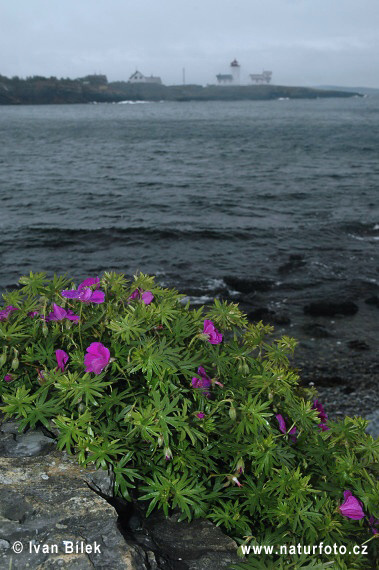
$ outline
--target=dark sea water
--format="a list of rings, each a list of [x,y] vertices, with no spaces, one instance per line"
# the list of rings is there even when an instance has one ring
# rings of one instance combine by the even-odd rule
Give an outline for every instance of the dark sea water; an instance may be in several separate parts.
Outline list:
[[[29,270],[71,274],[77,280],[112,269],[131,275],[138,270],[157,275],[159,280],[205,300],[225,287],[224,277],[233,275],[258,280],[269,280],[279,293],[276,298],[301,295],[305,303],[310,288],[357,282],[378,284],[379,255],[379,97],[366,98],[248,102],[161,103],[0,107],[0,290],[12,285]],[[282,269],[292,254],[296,268]]]

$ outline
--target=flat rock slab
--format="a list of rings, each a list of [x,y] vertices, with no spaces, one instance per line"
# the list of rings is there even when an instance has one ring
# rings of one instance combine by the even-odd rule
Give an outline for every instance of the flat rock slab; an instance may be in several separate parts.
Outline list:
[[[237,544],[233,539],[227,536],[217,527],[208,520],[198,519],[191,522],[178,522],[180,514],[174,514],[166,519],[160,512],[149,516],[144,522],[144,526],[153,540],[159,547],[160,551],[171,563],[174,570],[221,570],[229,568],[231,564],[241,562],[237,555]]]
[[[143,528],[139,526],[141,520],[139,515],[137,527],[141,529],[135,533],[128,527],[128,540],[121,533],[117,524],[118,515],[115,510],[103,497],[112,500],[114,477],[112,472],[98,469],[81,467],[73,456],[57,451],[53,440],[38,430],[30,430],[19,434],[17,422],[9,421],[0,425],[0,570],[51,570],[61,568],[73,570],[222,570],[239,561],[236,554],[237,544],[209,521],[197,520],[190,523],[178,521],[179,515],[175,514],[166,519],[162,513],[155,513],[143,521]]]
[[[21,457],[0,457],[0,569],[24,570],[28,568],[35,570],[46,570],[62,568],[73,570],[99,569],[103,570],[145,570],[153,568],[154,553],[145,553],[142,548],[125,540],[117,527],[117,513],[106,501],[92,491],[84,480],[97,471],[79,467],[75,459],[64,453],[55,451],[45,455]]]

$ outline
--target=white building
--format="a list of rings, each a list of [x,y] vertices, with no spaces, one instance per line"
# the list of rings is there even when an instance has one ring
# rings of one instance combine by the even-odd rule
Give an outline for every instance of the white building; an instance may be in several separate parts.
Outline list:
[[[233,83],[233,75],[231,74],[218,74],[217,76],[216,74],[217,81],[219,85],[232,85]]]
[[[258,84],[269,84],[271,81],[272,75],[272,71],[262,71],[262,73],[260,74],[250,74],[250,78],[253,83]]]
[[[140,72],[137,69],[130,77],[128,81],[130,83],[143,83],[158,84],[162,84],[161,78],[160,77],[150,76],[145,76]]]

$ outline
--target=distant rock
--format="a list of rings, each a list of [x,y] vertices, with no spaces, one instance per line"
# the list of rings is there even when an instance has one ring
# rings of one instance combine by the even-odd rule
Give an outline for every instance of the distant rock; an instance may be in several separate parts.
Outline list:
[[[379,308],[379,296],[377,295],[373,295],[365,300],[365,302],[366,304],[375,306]]]
[[[370,346],[364,341],[363,340],[355,339],[356,340],[352,340],[347,343],[349,348],[353,350],[360,351],[370,350]]]
[[[337,315],[346,316],[355,315],[358,311],[358,305],[352,301],[337,301],[322,300],[318,301],[312,302],[304,307],[304,313],[315,317],[322,316],[332,317]]]
[[[306,265],[306,261],[304,260],[304,256],[299,254],[291,254],[289,257],[288,261],[280,266],[278,270],[280,274],[287,274],[291,272],[299,270],[302,267]]]
[[[225,276],[223,279],[227,286],[237,291],[242,293],[265,292],[271,290],[274,285],[274,282],[270,280],[263,280],[238,277],[230,276]]]
[[[249,321],[253,322],[257,322],[261,321],[264,323],[282,325],[287,325],[291,323],[288,313],[284,311],[282,312],[273,310],[266,307],[260,307],[248,312],[247,316]]]
[[[316,338],[328,338],[332,336],[325,326],[322,325],[317,323],[306,323],[302,326],[302,330],[309,336]]]

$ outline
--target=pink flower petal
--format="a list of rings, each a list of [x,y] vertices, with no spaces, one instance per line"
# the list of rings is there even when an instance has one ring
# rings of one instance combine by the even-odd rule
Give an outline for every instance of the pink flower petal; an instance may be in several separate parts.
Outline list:
[[[53,313],[54,319],[51,320],[61,320],[66,317],[67,313],[65,309],[61,307],[54,303],[53,304]]]
[[[84,288],[85,287],[89,287],[95,284],[97,289],[99,286],[100,278],[98,277],[88,277],[90,278],[87,278],[78,286],[78,290],[80,290]]]
[[[66,318],[71,321],[79,321],[80,319],[81,318],[77,315],[73,314],[73,313],[70,309],[66,314]]]
[[[149,291],[145,292],[144,292],[141,297],[142,301],[147,305],[151,303],[154,298],[154,295]]]
[[[353,520],[359,520],[365,517],[365,514],[362,508],[362,503],[355,497],[354,497],[350,491],[344,491],[344,497],[345,501],[339,508],[342,515]]]
[[[55,351],[58,366],[57,368],[61,369],[62,373],[64,371],[65,365],[67,362],[69,358],[69,356],[65,351],[61,349],[57,349],[56,352]]]
[[[105,300],[105,293],[102,291],[94,291],[93,290],[92,295],[90,298],[90,302],[98,304],[103,303]]]
[[[91,289],[87,288],[84,288],[79,291],[78,299],[83,302],[88,302],[90,301],[92,296],[92,292]]]
[[[281,414],[278,414],[275,416],[279,424],[279,428],[282,433],[287,433],[287,430],[284,418],[283,417]]]
[[[62,296],[66,298],[72,299],[76,299],[79,297],[80,293],[80,291],[76,290],[62,290],[61,293]]]

